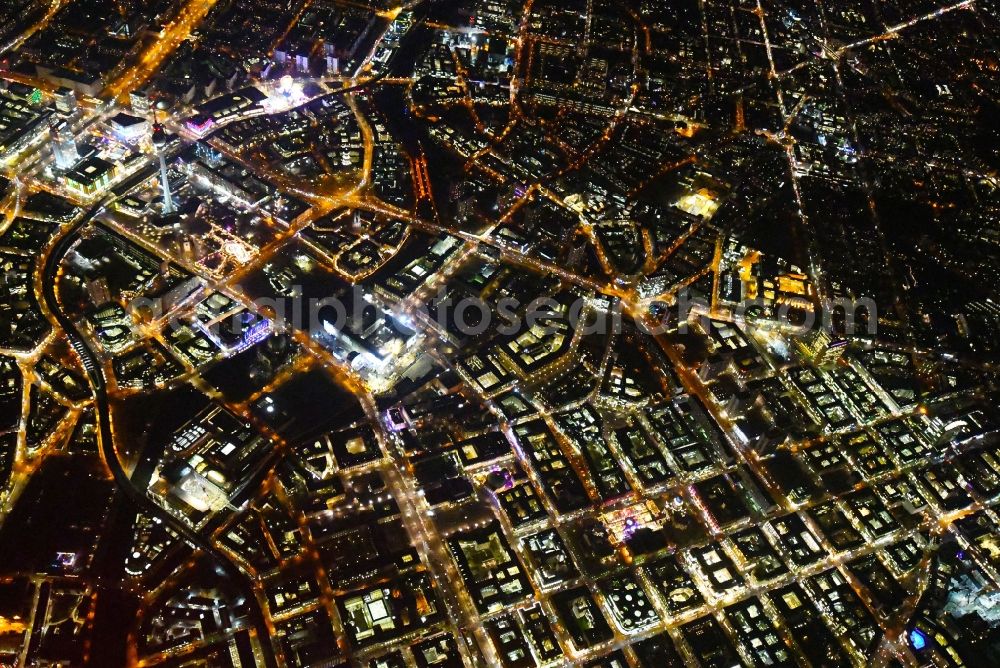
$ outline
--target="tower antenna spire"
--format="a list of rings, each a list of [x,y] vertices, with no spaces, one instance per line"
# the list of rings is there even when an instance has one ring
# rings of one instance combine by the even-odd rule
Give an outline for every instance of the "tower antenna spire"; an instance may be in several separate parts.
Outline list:
[[[152,140],[159,160],[161,189],[163,194],[163,205],[162,212],[164,215],[174,213],[175,209],[171,194],[167,167],[165,158],[166,134],[162,124],[158,121],[157,106],[153,104],[153,131]]]

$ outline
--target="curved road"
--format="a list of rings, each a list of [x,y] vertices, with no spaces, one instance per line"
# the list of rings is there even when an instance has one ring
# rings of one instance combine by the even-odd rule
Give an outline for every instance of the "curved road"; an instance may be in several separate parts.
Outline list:
[[[135,505],[148,515],[159,518],[193,546],[213,558],[226,575],[244,587],[253,623],[257,631],[267,667],[272,668],[276,666],[266,624],[255,596],[253,582],[204,537],[150,499],[145,491],[135,486],[122,466],[114,444],[105,374],[100,360],[69,316],[63,311],[55,295],[56,275],[59,264],[74,242],[78,232],[104,210],[106,202],[101,201],[64,231],[47,256],[42,274],[42,299],[64,332],[83,363],[92,387],[95,401],[95,416],[102,454],[118,486]]]

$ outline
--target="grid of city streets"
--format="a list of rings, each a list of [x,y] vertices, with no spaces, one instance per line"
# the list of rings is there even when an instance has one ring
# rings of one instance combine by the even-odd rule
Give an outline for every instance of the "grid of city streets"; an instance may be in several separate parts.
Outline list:
[[[0,0],[0,667],[355,668],[1000,667],[1000,2],[989,0]]]

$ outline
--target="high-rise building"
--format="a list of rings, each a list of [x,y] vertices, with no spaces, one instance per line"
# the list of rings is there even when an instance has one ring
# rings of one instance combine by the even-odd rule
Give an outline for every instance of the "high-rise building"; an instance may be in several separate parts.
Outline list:
[[[106,279],[102,277],[89,281],[86,285],[89,297],[94,305],[99,307],[109,303],[111,300],[111,293]]]
[[[819,366],[831,366],[837,363],[843,355],[847,346],[847,341],[842,339],[836,339],[825,331],[816,331],[808,334],[797,342],[800,352],[813,363]]]
[[[64,122],[59,122],[50,124],[50,132],[52,140],[52,148],[56,166],[60,170],[70,170],[80,159],[75,139]]]
[[[138,115],[144,117],[148,116],[151,110],[150,100],[143,92],[135,91],[130,94],[130,105],[133,112]]]
[[[62,114],[67,116],[72,114],[78,109],[76,91],[71,88],[65,87],[61,87],[54,93],[55,102],[57,110]]]

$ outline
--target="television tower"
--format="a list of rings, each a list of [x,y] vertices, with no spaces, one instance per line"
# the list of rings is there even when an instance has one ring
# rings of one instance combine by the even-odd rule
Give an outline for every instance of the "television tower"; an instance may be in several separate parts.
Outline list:
[[[155,149],[159,160],[160,170],[160,179],[163,196],[163,203],[162,212],[164,215],[174,213],[175,209],[171,193],[165,156],[166,134],[162,124],[158,122],[156,112],[154,108],[154,120],[152,138],[153,145]]]

